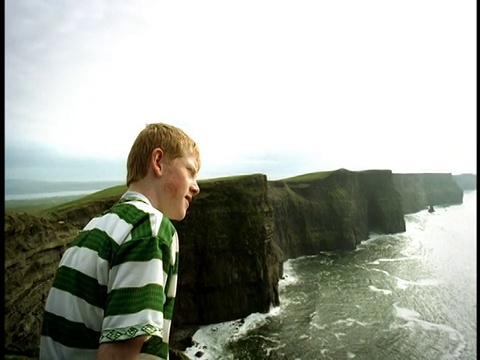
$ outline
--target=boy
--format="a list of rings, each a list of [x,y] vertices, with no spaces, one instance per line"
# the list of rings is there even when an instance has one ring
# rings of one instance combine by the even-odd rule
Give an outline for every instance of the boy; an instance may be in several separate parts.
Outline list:
[[[90,221],[74,240],[63,256],[47,299],[40,343],[40,360],[64,359],[68,360],[109,359],[168,359],[168,343],[177,283],[178,265],[178,235],[170,220],[182,220],[191,201],[200,191],[196,179],[200,166],[199,150],[195,142],[179,128],[163,123],[148,124],[139,134],[133,144],[127,159],[127,190],[113,207]]]

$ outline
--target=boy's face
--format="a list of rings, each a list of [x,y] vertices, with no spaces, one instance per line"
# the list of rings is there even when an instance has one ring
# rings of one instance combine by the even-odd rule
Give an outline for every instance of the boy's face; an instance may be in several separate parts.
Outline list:
[[[159,210],[166,216],[173,220],[182,220],[185,216],[188,208],[194,196],[198,195],[200,190],[196,180],[198,172],[198,165],[197,158],[190,153],[182,157],[176,158],[173,160],[164,162],[164,169],[161,181],[161,186],[163,195],[160,200],[161,201]]]

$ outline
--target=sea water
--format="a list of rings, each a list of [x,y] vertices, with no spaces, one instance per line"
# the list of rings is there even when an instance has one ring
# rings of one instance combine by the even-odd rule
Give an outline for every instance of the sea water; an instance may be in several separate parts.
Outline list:
[[[46,181],[24,180],[19,180],[5,179],[5,201],[34,200],[55,198],[64,197],[79,197],[87,195],[115,186],[122,184],[122,181]]]
[[[244,319],[205,326],[199,329],[193,337],[195,345],[187,349],[186,354],[193,359],[281,359],[296,360],[331,359],[383,360],[406,359],[477,359],[476,242],[476,190],[464,193],[463,205],[437,206],[432,214],[425,210],[405,216],[406,231],[392,235],[372,234],[353,251],[345,253],[331,252],[288,260],[284,264],[285,277],[279,283],[281,304],[266,314],[252,314]]]
[[[90,190],[69,190],[50,192],[45,192],[22,194],[5,194],[5,201],[22,200],[30,200],[45,199],[57,197],[79,197],[88,195],[98,191],[103,190],[104,189],[94,189]]]

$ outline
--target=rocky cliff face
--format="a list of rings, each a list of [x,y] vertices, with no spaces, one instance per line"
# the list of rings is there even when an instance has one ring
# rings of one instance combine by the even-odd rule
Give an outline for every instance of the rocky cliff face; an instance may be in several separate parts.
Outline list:
[[[19,215],[5,215],[5,222],[5,345],[6,353],[18,353],[28,355],[34,353],[38,344],[45,301],[52,283],[54,274],[62,254],[73,237],[79,231],[76,227],[66,223],[27,214]]]
[[[270,182],[269,197],[274,207],[275,231],[275,239],[283,251],[285,259],[306,255],[316,254],[321,251],[342,250],[352,250],[362,241],[366,239],[371,231],[376,231],[384,233],[393,233],[405,231],[405,227],[399,194],[392,182],[392,174],[390,170],[378,171],[354,172],[342,169],[322,178],[305,180],[275,181]]]
[[[184,328],[242,318],[252,313],[268,311],[271,305],[278,305],[278,281],[282,274],[282,262],[289,258],[317,253],[324,250],[350,250],[367,238],[370,231],[393,233],[406,230],[402,214],[423,209],[429,205],[462,203],[463,195],[450,174],[397,175],[385,170],[358,172],[339,170],[324,177],[311,180],[269,181],[261,174],[213,180],[201,184],[201,194],[195,199],[182,222],[174,222],[180,237],[180,271],[177,300],[173,325],[173,336]],[[44,304],[62,253],[78,231],[94,216],[110,207],[119,197],[112,197],[102,201],[94,202],[46,217],[18,214],[5,216],[5,349],[7,353],[30,354],[38,345]]]
[[[393,183],[398,190],[401,196],[402,207],[405,214],[414,213],[423,210],[431,205],[446,205],[461,204],[463,201],[463,191],[459,186],[450,173],[434,173],[430,174],[393,174]]]
[[[203,185],[199,196],[195,199],[183,221],[174,223],[179,235],[181,246],[178,294],[175,309],[174,327],[216,323],[241,318],[255,312],[268,312],[271,305],[279,305],[277,286],[283,259],[279,248],[273,240],[273,213],[267,195],[268,189],[266,175],[251,175],[232,179],[228,178],[216,180]]]
[[[368,224],[369,232],[374,232],[388,234],[396,233],[405,231],[404,213],[401,201],[402,199],[400,190],[394,184],[393,180],[394,174],[389,170],[369,170],[367,171],[357,172],[362,186],[362,192],[367,199],[368,211]]]

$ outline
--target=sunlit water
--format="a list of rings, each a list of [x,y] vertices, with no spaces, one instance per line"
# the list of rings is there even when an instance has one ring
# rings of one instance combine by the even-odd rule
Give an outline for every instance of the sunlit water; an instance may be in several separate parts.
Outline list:
[[[93,190],[70,190],[50,192],[33,193],[21,194],[5,194],[5,201],[18,200],[30,200],[45,199],[57,197],[79,196],[92,194],[103,189],[95,189]]]
[[[391,235],[372,235],[354,251],[345,254],[327,253],[289,260],[284,264],[285,278],[280,283],[280,306],[272,309],[269,314],[253,314],[245,319],[202,327],[194,336],[195,346],[186,350],[191,359],[286,359],[290,360],[343,359],[387,360],[394,359],[477,359],[476,339],[477,335],[476,288],[476,191],[465,192],[463,204],[446,207],[437,207],[434,213],[423,211],[405,216],[407,232]]]

